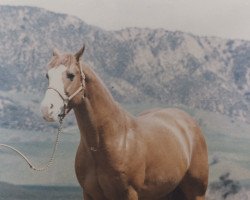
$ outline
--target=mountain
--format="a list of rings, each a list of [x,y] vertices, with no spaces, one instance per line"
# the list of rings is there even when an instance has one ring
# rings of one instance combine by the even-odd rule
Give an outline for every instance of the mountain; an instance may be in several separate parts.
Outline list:
[[[231,40],[212,37],[201,37],[181,32],[171,32],[163,29],[129,28],[117,31],[107,31],[97,27],[89,25],[74,16],[50,12],[43,9],[31,7],[24,7],[0,6],[0,127],[9,128],[35,130],[44,130],[47,126],[41,118],[39,111],[39,105],[47,85],[45,77],[45,67],[51,56],[54,47],[67,52],[76,52],[84,42],[86,46],[84,57],[85,62],[89,63],[100,76],[112,93],[117,101],[124,104],[147,103],[154,102],[170,106],[186,105],[191,108],[196,108],[219,113],[248,122],[250,118],[250,42],[241,40]],[[72,119],[68,123],[72,124]]]

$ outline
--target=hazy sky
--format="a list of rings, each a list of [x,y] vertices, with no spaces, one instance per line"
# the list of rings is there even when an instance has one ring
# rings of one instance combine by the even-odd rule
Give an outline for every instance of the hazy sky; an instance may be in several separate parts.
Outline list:
[[[234,38],[250,40],[250,0],[0,0],[0,4],[19,5],[26,5],[42,7],[55,12],[66,13],[77,16],[89,24],[96,25],[105,29],[110,30],[119,29],[127,27],[139,27],[162,28],[169,30],[177,30],[189,32],[199,35],[206,35],[217,36],[227,38]]]

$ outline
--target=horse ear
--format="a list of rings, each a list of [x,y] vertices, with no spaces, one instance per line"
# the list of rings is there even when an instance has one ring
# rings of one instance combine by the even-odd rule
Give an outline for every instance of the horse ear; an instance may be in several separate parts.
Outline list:
[[[53,51],[53,56],[59,56],[59,54],[60,54],[58,49],[56,48],[54,48]]]
[[[85,45],[83,45],[83,46],[75,55],[75,59],[76,57],[77,62],[79,62],[80,58],[83,54],[85,47]]]

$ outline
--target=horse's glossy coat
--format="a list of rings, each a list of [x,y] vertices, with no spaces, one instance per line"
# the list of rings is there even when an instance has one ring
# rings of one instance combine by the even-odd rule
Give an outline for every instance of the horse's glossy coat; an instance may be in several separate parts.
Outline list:
[[[114,100],[111,95],[102,82],[92,69],[86,65],[80,63],[79,60],[82,50],[75,55],[65,54],[61,55],[57,53],[52,59],[49,65],[49,69],[64,65],[67,69],[64,75],[62,74],[64,85],[65,94],[69,95],[73,93],[81,83],[81,79],[78,67],[82,67],[85,77],[85,89],[73,98],[69,105],[74,110],[81,136],[80,142],[76,156],[75,163],[76,174],[79,182],[84,191],[84,200],[103,200],[107,199],[112,200],[161,200],[165,199],[184,200],[200,200],[204,199],[205,194],[208,182],[208,164],[207,149],[205,141],[200,129],[196,123],[189,115],[182,111],[177,109],[157,109],[145,112],[136,117],[132,116],[121,108]],[[74,80],[68,80],[65,74],[69,72],[75,75]]]

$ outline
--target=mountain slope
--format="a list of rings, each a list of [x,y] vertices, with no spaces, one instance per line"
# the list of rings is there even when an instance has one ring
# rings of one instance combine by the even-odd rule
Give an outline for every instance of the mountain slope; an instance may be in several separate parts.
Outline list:
[[[20,7],[0,6],[0,126],[10,128],[45,129],[38,108],[47,84],[45,77],[45,67],[51,56],[52,49],[56,47],[64,51],[77,51],[83,42],[87,45],[84,60],[94,68],[111,91],[117,101],[128,104],[142,102],[159,102],[171,106],[186,105],[190,107],[213,111],[245,121],[250,120],[250,42],[238,40],[229,40],[211,37],[200,37],[180,32],[171,32],[161,29],[149,29],[129,28],[117,31],[107,31],[87,24],[75,17],[51,12],[42,9],[30,7]]]

